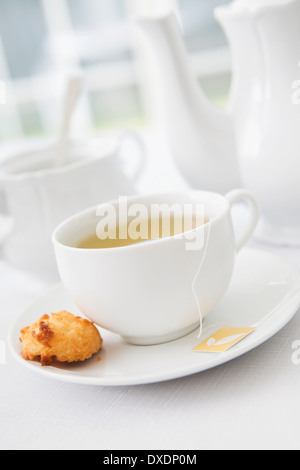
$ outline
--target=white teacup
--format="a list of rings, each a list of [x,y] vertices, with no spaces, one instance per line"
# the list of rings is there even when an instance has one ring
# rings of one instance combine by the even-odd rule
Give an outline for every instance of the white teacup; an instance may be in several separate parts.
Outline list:
[[[134,175],[127,175],[123,169],[119,153],[121,142],[117,139],[96,139],[88,141],[71,141],[65,163],[62,168],[55,168],[56,148],[54,144],[36,146],[27,152],[9,156],[0,163],[0,213],[5,214],[12,222],[12,227],[2,246],[5,258],[14,265],[20,268],[40,274],[45,274],[56,271],[54,252],[51,240],[51,236],[56,226],[68,217],[91,206],[122,195],[131,195],[136,193],[134,183],[142,168],[143,160],[143,150],[139,141],[134,134],[126,133],[121,137],[133,138],[139,147],[139,156],[133,155],[132,166],[137,166],[133,171]]]
[[[214,193],[197,191],[184,194],[165,194],[128,198],[128,208],[137,203],[144,205],[149,209],[154,204],[181,204],[204,205],[205,217],[209,222],[187,233],[167,238],[145,241],[124,247],[97,249],[83,249],[77,248],[82,241],[95,233],[99,220],[99,214],[107,205],[91,209],[73,217],[61,224],[55,231],[53,237],[58,267],[62,281],[71,294],[82,313],[98,325],[106,329],[119,334],[128,342],[139,345],[157,344],[173,340],[183,336],[194,330],[200,323],[199,304],[203,318],[211,311],[222,298],[228,289],[233,272],[236,254],[253,234],[259,220],[260,211],[256,200],[248,191],[236,190],[224,197]],[[251,221],[240,237],[236,239],[232,219],[231,211],[233,204],[243,199],[249,203]],[[203,241],[200,248],[190,249],[191,236]],[[118,216],[120,209],[120,200],[112,203]]]

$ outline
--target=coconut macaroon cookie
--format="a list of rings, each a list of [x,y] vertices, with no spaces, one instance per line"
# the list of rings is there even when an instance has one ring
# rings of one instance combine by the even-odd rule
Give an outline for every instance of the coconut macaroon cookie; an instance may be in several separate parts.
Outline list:
[[[73,315],[65,311],[52,314],[51,316],[45,315],[35,323],[21,330],[22,355],[25,360],[39,360],[44,367],[50,365],[54,362],[67,362],[69,363],[83,361],[90,358],[101,349],[103,342],[99,332],[94,324],[85,319]]]

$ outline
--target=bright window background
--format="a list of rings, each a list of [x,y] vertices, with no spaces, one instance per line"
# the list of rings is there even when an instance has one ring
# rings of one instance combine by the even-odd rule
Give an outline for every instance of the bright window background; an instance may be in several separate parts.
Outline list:
[[[72,70],[82,70],[87,78],[85,95],[81,101],[74,126],[83,132],[93,129],[105,129],[120,126],[147,126],[149,115],[142,91],[143,77],[128,18],[129,0],[0,0],[0,79],[7,84],[7,103],[0,106],[0,141],[30,136],[52,135],[57,132],[65,77]],[[184,31],[184,37],[196,73],[207,94],[212,100],[221,105],[225,104],[230,82],[230,58],[225,37],[213,16],[214,7],[229,1],[211,0],[177,0],[177,5]],[[165,3],[169,0],[160,0],[160,4]]]

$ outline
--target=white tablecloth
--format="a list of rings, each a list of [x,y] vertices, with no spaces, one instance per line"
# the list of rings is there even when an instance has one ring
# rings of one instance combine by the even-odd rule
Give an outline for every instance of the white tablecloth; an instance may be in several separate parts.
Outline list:
[[[103,388],[60,383],[35,374],[14,361],[7,349],[6,365],[0,365],[0,449],[9,449],[205,449],[300,448],[299,430],[300,416],[300,367],[292,363],[292,343],[300,338],[300,310],[288,326],[265,344],[250,353],[223,366],[197,375],[164,383],[131,387]],[[45,283],[18,271],[0,260],[0,341],[6,341],[8,330],[17,315],[47,287]],[[168,155],[163,145],[153,138],[149,140],[148,168],[138,187],[143,192],[180,188],[185,185],[171,167]],[[276,253],[290,261],[300,269],[300,250],[274,248],[265,246],[266,250]]]

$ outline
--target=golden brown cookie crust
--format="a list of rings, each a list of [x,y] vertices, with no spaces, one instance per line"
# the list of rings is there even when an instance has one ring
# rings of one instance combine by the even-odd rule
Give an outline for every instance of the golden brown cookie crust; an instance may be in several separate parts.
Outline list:
[[[94,324],[83,318],[77,317],[66,311],[61,311],[50,316],[46,314],[35,323],[21,330],[22,356],[25,360],[39,360],[43,366],[51,365],[54,361],[70,363],[84,361],[91,357],[101,349],[103,342],[99,332]]]

